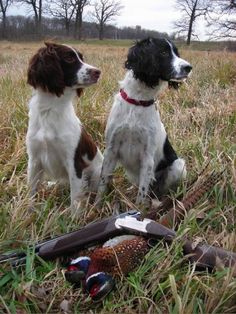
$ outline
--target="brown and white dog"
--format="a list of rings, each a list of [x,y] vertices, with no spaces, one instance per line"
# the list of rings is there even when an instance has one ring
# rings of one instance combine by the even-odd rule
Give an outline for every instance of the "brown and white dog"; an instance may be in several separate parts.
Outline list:
[[[54,179],[64,182],[69,182],[70,187],[71,205],[76,205],[81,199],[85,190],[92,191],[96,191],[99,180],[103,158],[101,153],[90,136],[86,132],[74,110],[73,101],[76,95],[80,96],[82,89],[97,82],[100,75],[100,70],[88,64],[84,63],[82,54],[77,50],[69,46],[52,43],[45,43],[46,47],[40,48],[30,61],[28,71],[28,82],[34,89],[33,95],[29,103],[29,122],[26,140],[28,159],[28,182],[30,187],[31,195],[35,194],[37,190],[37,186],[45,173]]]

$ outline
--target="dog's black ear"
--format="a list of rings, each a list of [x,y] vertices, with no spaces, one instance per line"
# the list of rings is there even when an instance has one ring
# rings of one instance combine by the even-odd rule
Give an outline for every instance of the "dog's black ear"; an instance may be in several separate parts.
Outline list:
[[[159,67],[158,60],[155,55],[155,49],[151,37],[146,39],[138,42],[133,46],[129,50],[126,62],[125,63],[125,68],[133,71],[135,78],[140,80],[150,87],[153,87],[157,85],[159,81]]]
[[[133,46],[129,49],[127,59],[125,63],[125,68],[127,69],[131,69],[134,71],[139,72],[143,72],[144,68],[144,64],[146,63],[144,58],[145,56],[145,50],[149,49],[148,48],[148,40],[144,40],[140,41],[137,41],[134,46]]]
[[[39,49],[37,53],[32,57],[29,63],[28,71],[27,76],[28,76],[27,83],[36,88],[40,87],[43,91],[51,93],[57,95],[58,97],[62,95],[64,91],[65,85],[63,72],[61,67],[59,58],[57,54],[57,45],[53,43],[49,43],[45,43],[46,47]]]

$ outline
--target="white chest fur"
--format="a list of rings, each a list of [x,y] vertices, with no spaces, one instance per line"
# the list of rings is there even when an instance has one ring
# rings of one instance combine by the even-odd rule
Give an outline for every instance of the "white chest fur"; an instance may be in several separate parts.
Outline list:
[[[32,97],[29,106],[29,126],[26,139],[28,155],[32,155],[37,156],[37,160],[40,160],[41,165],[45,172],[55,179],[59,179],[68,180],[68,174],[69,160],[73,159],[74,153],[79,140],[81,131],[80,122],[74,111],[73,105],[71,99],[66,99],[66,95],[60,103],[56,98],[54,104],[54,98],[57,96],[50,96],[51,99],[43,93],[38,93]]]
[[[147,153],[151,155],[155,166],[163,157],[163,147],[166,137],[166,133],[159,114],[154,105],[148,107],[136,106],[128,103],[118,94],[115,99],[112,109],[110,113],[106,129],[106,139],[107,149],[112,149],[115,153],[120,163],[125,167],[130,178],[133,182],[137,184],[139,180],[139,170],[144,159]],[[137,99],[137,93],[142,100],[150,100],[150,88],[146,92],[142,85],[142,94],[139,90],[140,81],[136,86],[136,82],[130,78],[130,73],[128,73],[121,86],[124,84],[127,92],[132,99],[132,94],[136,94],[135,99]],[[129,93],[127,90],[127,86],[129,87]],[[152,89],[151,93],[155,93]],[[130,83],[127,85],[127,81]]]

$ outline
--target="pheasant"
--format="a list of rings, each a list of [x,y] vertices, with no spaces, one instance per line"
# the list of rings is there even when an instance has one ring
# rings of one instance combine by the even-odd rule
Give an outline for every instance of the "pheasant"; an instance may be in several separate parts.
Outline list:
[[[104,243],[102,247],[95,248],[93,251],[88,252],[87,256],[82,256],[72,260],[70,262],[65,275],[67,280],[74,284],[78,284],[81,280],[84,289],[89,294],[93,301],[99,301],[105,297],[113,288],[115,284],[114,278],[125,276],[139,266],[150,247],[147,240],[139,236],[125,235],[123,236],[116,237]]]

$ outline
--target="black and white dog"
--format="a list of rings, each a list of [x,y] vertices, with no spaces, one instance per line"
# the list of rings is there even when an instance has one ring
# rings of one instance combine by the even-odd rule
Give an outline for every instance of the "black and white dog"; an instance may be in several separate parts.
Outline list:
[[[193,68],[188,62],[180,58],[178,51],[174,44],[167,39],[159,38],[148,38],[138,42],[129,50],[125,68],[128,70],[123,81],[120,84],[121,88],[119,93],[115,97],[114,103],[109,116],[105,132],[106,144],[100,182],[98,191],[97,200],[99,202],[112,176],[113,171],[118,161],[124,166],[131,182],[138,186],[138,194],[135,202],[138,204],[143,202],[151,189],[158,196],[165,194],[168,190],[174,188],[181,179],[186,176],[185,161],[177,156],[169,141],[164,127],[161,121],[159,113],[156,109],[154,99],[159,96],[160,91],[172,81],[179,82],[187,78]]]
[[[30,61],[28,71],[28,82],[33,88],[33,95],[29,103],[29,122],[26,140],[28,158],[28,183],[30,187],[31,195],[35,194],[38,184],[41,180],[45,172],[50,178],[69,183],[70,187],[71,204],[73,209],[77,208],[85,190],[96,191],[99,181],[103,158],[102,154],[86,131],[76,114],[73,105],[73,101],[76,96],[80,96],[82,89],[98,82],[100,74],[100,70],[84,62],[82,54],[77,50],[69,46],[52,43],[46,43],[46,47],[40,48]]]

